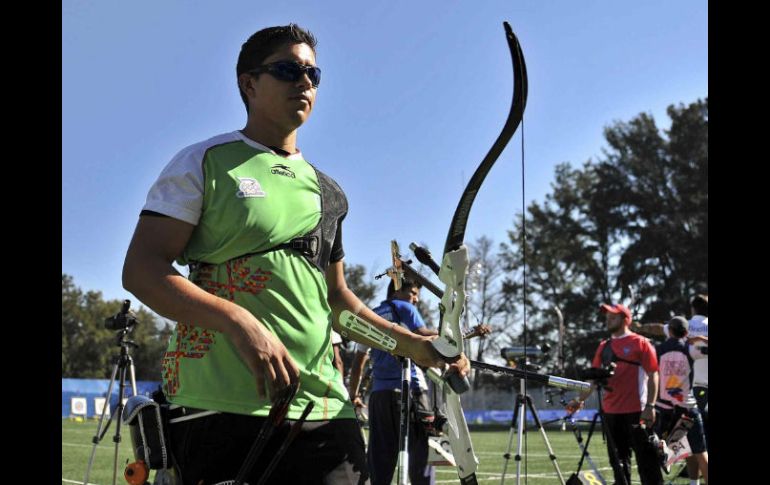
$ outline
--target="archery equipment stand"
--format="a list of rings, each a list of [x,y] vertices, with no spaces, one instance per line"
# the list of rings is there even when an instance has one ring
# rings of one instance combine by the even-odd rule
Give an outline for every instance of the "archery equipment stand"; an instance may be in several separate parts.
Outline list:
[[[127,326],[118,332],[117,344],[121,349],[120,354],[116,357],[103,408],[100,416],[96,434],[92,438],[93,445],[84,479],[83,485],[87,485],[97,447],[105,435],[111,422],[115,419],[116,423],[115,433],[113,437],[114,448],[112,485],[116,485],[118,453],[121,436],[120,432],[124,405],[123,400],[127,373],[129,373],[131,387],[133,396],[137,395],[134,361],[130,354],[130,347],[137,348],[138,344],[128,339],[128,334],[134,327]],[[114,385],[118,376],[118,402],[114,413],[111,413],[106,425],[102,428]]]
[[[517,429],[517,449],[515,457],[516,465],[516,484],[520,485],[521,479],[521,452],[523,441],[523,435],[526,431],[525,427],[526,419],[526,408],[529,407],[538,428],[548,451],[548,453],[561,484],[566,485],[554,453],[543,426],[539,418],[531,397],[526,392],[525,383],[525,379],[519,379],[520,386],[520,390],[516,397],[516,404],[514,409],[508,441],[508,446],[506,452],[503,456],[505,460],[500,483],[504,485],[513,439],[514,429]],[[523,367],[528,370],[526,363]]]

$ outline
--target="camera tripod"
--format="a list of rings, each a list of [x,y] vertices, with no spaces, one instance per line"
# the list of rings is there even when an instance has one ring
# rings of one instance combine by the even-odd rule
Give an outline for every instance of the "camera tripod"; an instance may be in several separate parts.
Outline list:
[[[502,472],[501,481],[501,485],[505,483],[506,472],[509,460],[511,456],[511,449],[513,440],[514,428],[517,428],[517,448],[515,457],[516,465],[516,484],[519,485],[521,480],[521,452],[523,440],[523,434],[526,432],[525,425],[526,408],[529,407],[535,422],[540,432],[547,449],[550,458],[561,484],[565,485],[565,481],[563,477],[554,453],[542,423],[539,418],[531,397],[526,392],[525,383],[525,379],[519,379],[520,390],[516,398],[516,404],[514,409],[508,441],[508,447],[506,452],[503,456],[505,460]],[[526,370],[538,370],[529,364],[524,364],[522,367]]]
[[[581,454],[577,469],[570,477],[568,481],[568,485],[581,483],[578,477],[584,461],[587,458],[590,465],[600,483],[605,483],[603,478],[596,465],[593,461],[588,450],[590,443],[597,421],[601,416],[601,412],[596,412],[590,422],[590,424],[587,437],[584,445],[583,442],[582,435],[575,420],[570,416],[563,418],[569,421],[574,435],[581,450]]]
[[[601,418],[602,422],[602,434],[606,438],[610,455],[611,463],[614,461],[619,471],[622,482],[620,485],[630,485],[627,481],[622,465],[617,455],[617,451],[611,431],[605,429],[605,425],[604,414],[602,404],[602,391],[604,384],[600,382],[596,382],[597,386],[598,411],[594,416],[591,422],[586,440],[585,445],[581,445],[581,439],[578,431],[576,434],[579,446],[583,449],[581,455],[576,472],[570,478],[570,483],[581,483],[577,477],[580,472],[584,459],[587,457],[594,471],[598,474],[598,471],[588,452],[588,448],[598,419]],[[600,480],[604,478],[599,474]]]
[[[409,476],[409,450],[408,446],[410,421],[409,423],[411,400],[411,359],[404,357],[400,357],[402,372],[401,403],[400,412],[399,449],[397,465],[397,483],[400,485],[407,485]]]
[[[114,317],[107,318],[105,324],[109,328],[114,328],[116,322],[125,324],[117,333],[116,345],[120,347],[120,354],[116,357],[114,367],[96,432],[92,439],[93,445],[84,479],[83,485],[87,485],[97,447],[104,437],[112,421],[117,417],[115,433],[112,440],[115,444],[113,460],[113,472],[112,485],[116,485],[117,475],[118,452],[121,439],[120,430],[124,405],[123,400],[127,373],[129,373],[131,387],[133,397],[137,395],[134,363],[130,353],[130,349],[139,347],[136,343],[128,339],[129,333],[133,330],[136,319],[128,314],[129,301],[125,300],[122,311]],[[114,413],[112,413],[103,429],[104,420],[109,404],[116,378],[118,378],[118,402]]]
[[[598,468],[592,459],[588,451],[588,447],[599,413],[595,414],[592,420],[576,420],[574,416],[577,411],[572,412],[568,412],[562,417],[543,422],[543,426],[561,421],[561,430],[566,431],[568,425],[574,436],[581,451],[581,458],[576,472],[572,474],[565,484],[570,485],[581,483],[578,477],[583,462],[583,458],[587,458],[594,475],[589,481],[600,483],[603,485],[606,483]],[[584,444],[578,422],[590,423],[588,436]],[[559,393],[561,397],[559,402],[563,407],[568,404],[564,397],[565,390],[560,388]],[[546,390],[546,403],[553,404],[551,393]]]

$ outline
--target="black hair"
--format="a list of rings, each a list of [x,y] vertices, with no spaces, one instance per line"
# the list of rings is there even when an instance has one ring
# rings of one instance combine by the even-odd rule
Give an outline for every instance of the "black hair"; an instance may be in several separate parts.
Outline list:
[[[708,316],[708,295],[698,294],[691,299],[691,305],[695,313],[699,315]]]
[[[423,286],[421,284],[408,278],[403,278],[401,288],[402,292],[405,289],[409,289],[413,287],[420,288]],[[395,285],[393,280],[391,279],[387,289],[387,299],[391,299],[395,291]]]
[[[317,41],[311,32],[302,28],[296,24],[292,23],[285,26],[278,26],[266,28],[256,32],[243,44],[237,61],[236,72],[237,77],[261,65],[263,61],[281,47],[287,44],[307,44],[315,52]],[[248,111],[248,99],[239,86],[240,95]]]
[[[688,321],[684,317],[680,316],[674,316],[668,323],[668,330],[670,334],[676,338],[681,338],[687,335],[688,331]]]

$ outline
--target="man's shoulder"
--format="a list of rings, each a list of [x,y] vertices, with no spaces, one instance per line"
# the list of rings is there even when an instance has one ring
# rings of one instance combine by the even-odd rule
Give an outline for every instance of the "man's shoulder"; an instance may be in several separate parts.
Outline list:
[[[213,148],[219,146],[240,141],[235,132],[227,133],[216,135],[205,140],[188,145],[178,151],[171,161],[171,166],[190,163],[191,161],[195,164],[200,165],[200,162],[208,151]]]
[[[182,152],[204,152],[212,147],[228,143],[237,142],[243,140],[238,136],[238,132],[233,131],[216,135],[201,141],[192,144],[182,149]]]
[[[408,302],[403,300],[393,299],[392,302],[397,308],[401,309],[403,308],[412,310],[417,308],[414,305]]]
[[[655,351],[655,345],[651,342],[649,338],[639,334],[632,332],[628,337],[627,341],[636,345],[643,351]]]
[[[695,315],[689,320],[688,325],[688,331],[691,336],[708,336],[708,317],[700,315]]]

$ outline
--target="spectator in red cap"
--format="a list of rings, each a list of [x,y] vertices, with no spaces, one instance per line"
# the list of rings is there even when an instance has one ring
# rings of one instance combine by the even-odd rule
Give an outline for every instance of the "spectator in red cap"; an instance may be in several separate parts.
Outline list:
[[[612,337],[601,342],[593,358],[592,367],[606,369],[614,365],[614,375],[608,378],[601,397],[603,426],[608,435],[607,446],[616,484],[631,484],[631,449],[634,452],[642,485],[661,485],[663,481],[661,471],[655,451],[647,445],[633,427],[643,421],[651,428],[655,420],[654,405],[658,390],[658,363],[655,350],[648,340],[630,330],[632,315],[626,306],[619,304],[601,304],[600,309],[605,316],[606,326]],[[578,409],[583,406],[585,400],[597,386],[595,381],[591,388],[582,392],[577,400],[569,403],[567,408]]]

